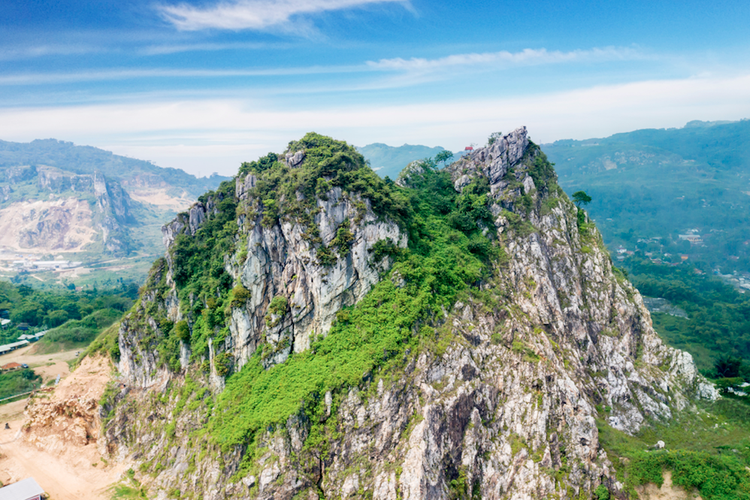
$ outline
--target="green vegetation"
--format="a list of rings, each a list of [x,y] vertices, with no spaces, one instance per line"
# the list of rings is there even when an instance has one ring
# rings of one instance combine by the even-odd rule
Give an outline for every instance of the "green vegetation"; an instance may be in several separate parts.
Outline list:
[[[683,411],[667,424],[654,423],[651,427],[644,427],[634,438],[613,429],[603,421],[598,422],[600,441],[615,465],[620,464],[617,478],[623,481],[628,489],[651,482],[661,486],[663,469],[671,470],[673,483],[691,490],[696,487],[704,500],[735,500],[750,499],[750,479],[746,467],[750,466],[750,406],[738,401],[724,399],[713,403],[706,403],[697,411]],[[665,450],[652,450],[658,439],[667,444]],[[623,465],[621,458],[627,458],[627,465]]]
[[[58,327],[50,330],[38,343],[37,353],[46,353],[62,351],[85,347],[89,345],[103,330],[117,322],[123,316],[123,311],[110,308],[97,310],[80,320],[70,320]]]
[[[610,500],[610,495],[609,491],[606,486],[602,485],[599,485],[594,492],[596,500]]]
[[[194,367],[206,356],[209,337],[219,346],[227,334],[228,310],[250,298],[247,290],[234,284],[224,270],[224,257],[243,249],[234,238],[239,226],[257,223],[267,226],[289,219],[306,227],[306,238],[317,251],[319,263],[326,265],[346,256],[352,239],[351,226],[359,221],[343,221],[329,247],[322,243],[313,217],[318,211],[316,197],[327,198],[335,188],[364,215],[368,203],[376,216],[396,221],[409,238],[409,249],[401,249],[388,240],[376,243],[370,257],[377,260],[389,255],[395,261],[391,271],[399,280],[383,279],[356,306],[342,310],[327,336],[313,339],[309,350],[291,355],[288,361],[265,370],[263,345],[239,372],[233,372],[233,358],[224,352],[214,358],[218,372],[226,377],[226,389],[218,395],[204,434],[224,451],[247,446],[243,468],[252,467],[258,435],[302,411],[314,422],[323,422],[323,395],[330,390],[334,395],[334,406],[343,390],[358,386],[375,372],[399,371],[406,357],[413,357],[423,349],[446,350],[452,335],[433,327],[460,296],[473,292],[476,285],[492,276],[492,263],[505,255],[501,242],[493,242],[492,216],[487,207],[489,187],[486,180],[478,179],[459,193],[454,190],[449,173],[439,170],[431,159],[423,161],[424,174],[413,177],[407,190],[377,176],[351,146],[316,134],[308,134],[301,141],[290,143],[290,151],[306,150],[303,163],[291,169],[274,154],[243,164],[240,175],[255,175],[255,185],[244,202],[234,202],[234,183],[226,183],[204,197],[219,208],[193,236],[179,235],[172,248],[175,265],[174,276],[182,306],[193,319],[192,325],[168,322],[163,312],[146,304],[145,312],[155,319],[160,331],[155,333],[136,315],[133,319],[146,334],[141,346],[158,351],[159,362],[178,370],[178,340],[190,342]],[[535,176],[539,193],[557,193],[553,169],[535,145],[525,161]],[[312,425],[303,454],[324,455],[336,431],[322,423]],[[158,296],[166,291],[164,260],[156,262],[144,291]],[[274,327],[289,310],[288,300],[278,295],[270,303],[266,323]],[[539,360],[532,350],[524,353],[529,362]],[[107,339],[102,339],[97,348],[106,349]]]
[[[444,166],[447,165],[454,156],[452,152],[448,150],[443,150],[436,154],[434,158],[435,163],[440,164]]]
[[[583,191],[577,191],[573,193],[572,198],[573,202],[578,206],[585,205],[589,204],[593,199]]]
[[[664,298],[687,313],[688,319],[658,312],[651,314],[656,331],[670,344],[686,350],[693,355],[699,367],[705,370],[710,369],[720,355],[731,355],[750,360],[750,298],[718,279],[709,275],[698,275],[691,266],[662,266],[636,256],[623,262],[631,281],[644,296]]]
[[[23,333],[31,333],[52,328],[40,342],[54,349],[53,344],[59,343],[68,347],[78,347],[88,344],[104,328],[115,322],[131,307],[138,293],[137,286],[130,284],[122,284],[115,289],[83,291],[48,291],[36,290],[24,285],[17,285],[7,282],[0,281],[0,313],[13,321],[9,326],[0,330],[0,343],[8,343],[14,341]],[[28,324],[28,330],[23,330],[22,323]]]
[[[19,369],[21,370],[7,371],[0,374],[0,399],[27,392],[37,389],[41,386],[42,378],[30,369]]]
[[[112,486],[110,490],[112,500],[136,500],[149,498],[147,496],[147,491],[135,477],[135,472],[131,467],[124,475],[125,477],[118,483]]]
[[[305,150],[306,156],[301,165],[291,168],[281,162],[276,154],[270,153],[256,161],[242,164],[240,175],[256,175],[255,187],[250,190],[248,201],[239,204],[235,198],[235,182],[223,182],[215,192],[208,192],[199,199],[204,203],[212,203],[217,209],[200,227],[195,235],[179,234],[171,249],[175,263],[174,276],[183,312],[195,318],[188,336],[182,327],[178,330],[153,303],[146,311],[156,320],[161,334],[150,331],[151,327],[143,323],[142,328],[149,332],[142,341],[142,345],[159,351],[161,361],[174,369],[179,367],[179,340],[189,337],[193,362],[208,356],[208,338],[218,344],[228,335],[227,314],[230,304],[249,299],[249,291],[234,286],[232,278],[225,270],[224,255],[233,255],[240,245],[235,239],[239,230],[238,219],[244,224],[253,224],[259,215],[261,225],[268,227],[281,220],[293,220],[307,227],[307,239],[317,250],[319,262],[325,266],[348,254],[352,236],[348,223],[341,224],[330,247],[323,244],[313,217],[317,212],[316,200],[323,178],[325,189],[340,188],[343,196],[351,198],[360,211],[367,209],[361,199],[367,199],[377,216],[392,218],[404,225],[410,202],[398,187],[381,179],[366,165],[362,156],[351,146],[311,132],[297,142],[290,143],[290,151]],[[144,290],[160,296],[166,291],[166,261],[160,258],[155,264]]]
[[[680,261],[680,254],[689,256],[689,260],[705,273],[719,267],[723,273],[750,271],[750,245],[746,244],[750,227],[750,175],[746,166],[750,163],[750,119],[737,122],[719,124],[691,123],[681,129],[641,130],[600,139],[580,141],[560,141],[543,146],[551,161],[555,163],[561,186],[570,194],[581,189],[593,197],[588,209],[610,250],[622,245],[631,250],[638,249],[664,261]],[[696,245],[678,237],[695,228],[703,243]]]
[[[493,246],[482,236],[479,223],[486,220],[486,186],[477,185],[458,195],[452,187],[448,173],[428,168],[413,190],[402,190],[390,184],[385,191],[400,202],[384,201],[383,206],[399,206],[394,215],[409,214],[400,220],[407,226],[411,242],[408,251],[381,244],[375,251],[387,252],[397,260],[391,271],[400,275],[407,284],[401,289],[385,278],[357,305],[342,311],[327,337],[316,340],[308,351],[295,354],[283,364],[264,370],[259,352],[241,370],[227,379],[226,389],[218,398],[215,412],[209,423],[209,433],[225,450],[238,445],[252,444],[259,432],[298,412],[316,415],[323,411],[322,396],[327,392],[360,385],[368,375],[400,364],[407,348],[413,355],[426,345],[435,345],[436,332],[425,325],[443,315],[441,307],[449,308],[456,298],[489,273],[489,259]],[[320,446],[321,454],[325,449],[328,430],[314,428],[306,446]],[[276,315],[285,310],[286,304],[279,301],[274,306]]]
[[[106,329],[91,343],[83,354],[77,359],[80,360],[89,355],[100,354],[108,356],[115,361],[119,361],[120,356],[120,352],[118,340],[118,324],[114,324]]]

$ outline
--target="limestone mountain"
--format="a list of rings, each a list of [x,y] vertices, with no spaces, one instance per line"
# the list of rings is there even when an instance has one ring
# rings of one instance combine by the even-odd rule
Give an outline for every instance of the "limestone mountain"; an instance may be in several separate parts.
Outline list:
[[[71,143],[49,139],[24,143],[0,142],[0,246],[6,250],[28,254],[75,253],[122,256],[136,250],[144,250],[148,253],[160,253],[160,248],[151,248],[151,233],[158,232],[152,220],[173,216],[177,211],[189,207],[202,192],[218,185],[223,178],[215,176],[201,180],[180,170],[160,168],[148,162],[119,156],[96,148],[76,146]]]
[[[93,349],[106,349],[118,364],[118,373],[101,408],[107,449],[113,458],[135,460],[151,495],[158,498],[305,498],[438,499],[461,498],[626,498],[630,491],[622,481],[622,463],[607,455],[600,440],[600,428],[632,434],[655,422],[666,422],[701,398],[715,400],[717,391],[697,373],[690,354],[665,346],[654,331],[640,295],[613,265],[593,222],[565,196],[545,155],[522,127],[465,156],[443,170],[413,163],[397,184],[379,178],[351,146],[313,133],[290,143],[287,151],[244,164],[235,179],[200,197],[199,202],[163,228],[167,254],[155,263],[139,300],[114,335],[100,339]]]

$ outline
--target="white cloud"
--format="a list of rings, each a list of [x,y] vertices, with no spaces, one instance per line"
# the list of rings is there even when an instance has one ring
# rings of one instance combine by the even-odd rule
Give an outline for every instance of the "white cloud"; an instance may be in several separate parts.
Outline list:
[[[318,66],[279,68],[238,69],[166,69],[162,68],[142,69],[115,69],[62,73],[27,73],[11,74],[0,76],[0,85],[36,85],[94,81],[144,79],[169,78],[222,78],[245,77],[280,76],[349,73],[367,70],[365,66]]]
[[[17,60],[26,59],[49,56],[58,56],[81,55],[105,52],[105,48],[89,45],[74,45],[62,44],[60,45],[32,45],[21,47],[0,47],[0,60]]]
[[[407,59],[398,58],[367,62],[362,64],[346,65],[222,69],[158,68],[123,69],[115,68],[74,72],[0,74],[0,85],[35,85],[92,81],[168,78],[224,78],[338,74],[349,73],[394,73],[399,75],[386,80],[345,85],[347,90],[359,90],[371,88],[389,88],[410,86],[437,78],[448,78],[457,74],[444,71],[452,67],[478,66],[483,70],[501,70],[514,66],[522,66],[585,62],[599,62],[653,58],[658,56],[645,54],[636,49],[610,47],[565,52],[542,49],[527,49],[513,53],[504,51],[488,53],[456,54],[434,59],[413,58]],[[199,50],[222,50],[234,48],[259,48],[263,45],[249,44],[204,44],[198,45],[151,47],[144,49],[144,55],[154,55]],[[341,91],[341,81],[334,85],[328,84],[333,92]],[[309,91],[311,83],[305,82],[302,91]],[[315,92],[326,90],[321,88]]]
[[[236,0],[222,3],[206,8],[196,7],[188,4],[164,5],[159,8],[163,17],[180,30],[191,31],[207,29],[243,30],[244,29],[259,30],[271,27],[278,27],[287,23],[295,16],[360,7],[377,3],[394,3],[409,4],[404,0]]]
[[[577,62],[594,62],[642,59],[649,57],[635,48],[607,47],[587,50],[578,50],[566,52],[558,51],[549,51],[545,49],[527,49],[514,53],[506,51],[481,53],[457,54],[435,59],[415,58],[405,59],[401,58],[383,59],[376,61],[368,61],[367,65],[374,69],[408,72],[423,72],[446,69],[450,67],[463,66],[483,65],[489,67],[531,65]]]
[[[272,44],[259,42],[255,43],[244,42],[246,43],[205,43],[183,44],[159,45],[151,45],[138,50],[139,54],[151,56],[167,55],[186,52],[196,52],[238,50],[247,50],[288,49],[292,47],[290,44]]]
[[[359,145],[371,143],[440,145],[456,151],[471,143],[483,143],[492,131],[505,131],[523,125],[527,126],[533,139],[539,143],[565,138],[579,139],[604,136],[640,128],[678,127],[693,119],[712,120],[735,120],[750,116],[750,74],[729,77],[714,76],[676,80],[647,81],[582,89],[571,91],[481,100],[439,101],[395,107],[379,102],[366,105],[332,108],[322,104],[302,109],[285,107],[281,102],[276,106],[240,99],[211,99],[145,103],[42,108],[0,108],[0,136],[5,140],[25,141],[48,137],[108,148],[115,152],[154,161],[161,166],[181,168],[205,175],[215,170],[227,175],[235,173],[240,162],[254,159],[270,151],[282,151],[289,141],[313,130]]]

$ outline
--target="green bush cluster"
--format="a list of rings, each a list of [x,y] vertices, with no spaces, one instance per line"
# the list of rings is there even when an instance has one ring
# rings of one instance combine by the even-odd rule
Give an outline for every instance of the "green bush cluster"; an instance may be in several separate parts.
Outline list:
[[[331,242],[331,246],[336,248],[340,257],[346,257],[349,253],[354,237],[350,229],[350,222],[347,217],[339,226],[337,230],[336,236]]]
[[[280,161],[277,155],[271,154],[257,161],[244,165],[239,175],[256,175],[255,187],[249,191],[249,204],[258,204],[254,211],[260,210],[263,214],[262,223],[267,228],[282,219],[294,220],[306,228],[309,241],[315,246],[322,245],[314,219],[318,212],[316,198],[326,199],[331,188],[338,187],[362,211],[366,208],[356,200],[355,196],[367,199],[376,214],[402,223],[408,214],[408,204],[392,183],[380,179],[366,164],[365,160],[351,145],[314,133],[309,133],[299,141],[291,142],[289,146],[291,152],[305,150],[305,158],[301,164],[293,168]],[[327,263],[330,258],[326,250],[321,250],[318,259]],[[340,241],[339,252],[346,254],[346,242]]]
[[[633,486],[649,483],[654,483],[661,487],[663,480],[663,470],[668,469],[672,471],[673,484],[684,487],[689,491],[696,487],[704,500],[750,500],[750,476],[744,464],[737,458],[728,454],[714,455],[704,452],[679,450],[675,451],[662,450],[651,452],[639,452],[632,457],[627,467],[628,484]]]
[[[19,370],[0,373],[0,399],[37,389],[41,386],[42,378],[29,368]]]
[[[652,421],[633,436],[612,428],[603,419],[597,422],[600,443],[617,469],[619,481],[625,483],[632,499],[636,497],[633,487],[651,482],[662,485],[664,470],[671,470],[673,483],[690,490],[696,487],[704,500],[750,499],[750,410],[750,406],[745,402],[728,399],[721,399],[714,402],[697,402],[698,408],[675,412],[669,421]],[[666,449],[653,451],[653,445],[659,440],[666,442]]]
[[[43,353],[66,350],[88,346],[96,337],[106,329],[117,322],[122,316],[124,312],[111,308],[107,308],[96,311],[80,320],[70,320],[56,328],[49,330],[39,342],[38,352]]]
[[[112,289],[82,291],[66,290],[51,291],[34,289],[25,285],[16,285],[10,282],[0,281],[0,316],[11,318],[11,325],[0,330],[0,344],[14,341],[20,334],[29,332],[16,328],[22,323],[26,323],[34,331],[44,328],[58,328],[50,338],[60,336],[59,340],[76,343],[75,347],[90,342],[100,330],[115,321],[130,308],[138,294],[138,289],[136,285],[123,283]],[[109,317],[115,318],[108,322]]]

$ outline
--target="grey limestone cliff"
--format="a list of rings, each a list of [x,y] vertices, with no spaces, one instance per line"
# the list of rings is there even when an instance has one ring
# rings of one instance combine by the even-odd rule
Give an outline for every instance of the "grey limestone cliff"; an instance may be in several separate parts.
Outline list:
[[[324,457],[304,446],[313,425],[304,414],[290,416],[285,425],[267,429],[252,468],[239,476],[242,449],[216,458],[197,458],[187,431],[203,426],[211,410],[180,414],[177,402],[145,405],[145,401],[171,383],[181,386],[184,375],[160,368],[155,354],[139,350],[137,328],[126,318],[120,332],[122,402],[144,418],[132,428],[133,415],[118,409],[107,432],[111,453],[149,463],[162,455],[170,458],[149,485],[159,498],[170,498],[174,488],[202,498],[306,498],[441,499],[476,496],[488,499],[590,498],[595,488],[604,483],[615,496],[624,495],[608,456],[600,446],[597,419],[630,434],[654,420],[666,420],[698,398],[716,399],[717,391],[698,374],[689,354],[663,345],[638,292],[614,267],[593,224],[560,190],[538,147],[531,143],[523,127],[466,156],[448,167],[455,190],[459,192],[479,177],[487,180],[492,224],[485,227],[501,251],[492,268],[492,276],[477,285],[483,296],[460,300],[435,323],[449,343],[404,357],[400,373],[375,375],[339,394],[325,394],[327,407],[338,409],[322,417],[337,432]],[[397,224],[375,217],[368,202],[334,188],[316,202],[315,222],[326,245],[346,220],[354,240],[350,253],[327,268],[317,262],[303,227],[286,220],[267,228],[255,212],[238,216],[240,251],[226,257],[226,271],[250,293],[247,303],[231,308],[230,334],[216,350],[232,352],[239,369],[263,343],[270,349],[266,367],[285,362],[290,354],[308,349],[311,335],[326,332],[337,311],[360,300],[387,269],[390,261],[371,263],[366,254],[378,240],[388,239],[404,247],[408,240]],[[164,227],[165,240],[170,245],[180,233],[194,233],[212,214],[209,204],[203,204]],[[255,179],[250,174],[236,178],[237,202],[254,207],[250,194]],[[174,289],[162,306],[175,322],[182,318]],[[289,308],[269,316],[269,306],[275,297],[285,297]],[[158,429],[171,419],[185,432],[167,437]],[[162,268],[167,288],[174,288],[169,258]],[[414,164],[399,183],[424,173]],[[360,201],[368,208],[355,225]],[[299,161],[299,153],[291,150],[285,161]]]

